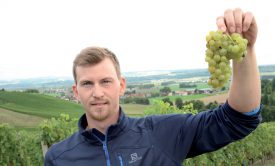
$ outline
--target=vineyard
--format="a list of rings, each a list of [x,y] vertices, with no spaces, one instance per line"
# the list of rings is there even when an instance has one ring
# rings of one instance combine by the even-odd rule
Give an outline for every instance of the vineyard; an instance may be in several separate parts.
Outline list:
[[[0,154],[0,165],[5,166],[24,165],[22,166],[39,165],[43,165],[43,152],[42,147],[49,147],[54,143],[59,141],[67,137],[77,130],[77,118],[70,118],[69,115],[63,114],[56,118],[52,118],[44,121],[40,125],[38,130],[39,132],[30,134],[24,131],[19,132],[14,128],[5,124],[0,124],[0,143],[1,147]],[[271,153],[275,151],[275,122],[270,122],[266,123],[263,123],[251,134],[242,140],[231,144],[215,152],[205,154],[191,159],[187,159],[184,163],[184,165],[249,165],[259,160],[263,160],[271,157]],[[183,108],[184,111],[174,108],[173,108],[165,103],[158,103],[155,107],[156,109],[148,109],[145,113],[146,115],[155,114],[164,114],[173,112],[178,113],[192,112],[194,115],[197,111],[192,109],[192,105],[188,105]],[[158,112],[154,112],[154,110],[158,110]]]

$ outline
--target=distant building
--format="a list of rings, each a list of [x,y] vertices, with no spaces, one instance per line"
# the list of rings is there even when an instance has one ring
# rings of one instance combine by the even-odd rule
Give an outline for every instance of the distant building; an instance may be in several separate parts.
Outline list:
[[[185,96],[189,94],[188,91],[184,90],[178,90],[180,91],[175,91],[175,95],[180,96]]]
[[[127,97],[143,97],[141,98],[151,97],[151,94],[149,93],[136,93],[134,94],[129,94],[124,96]]]
[[[194,92],[196,94],[209,94],[213,93],[213,90],[209,89],[195,89]]]

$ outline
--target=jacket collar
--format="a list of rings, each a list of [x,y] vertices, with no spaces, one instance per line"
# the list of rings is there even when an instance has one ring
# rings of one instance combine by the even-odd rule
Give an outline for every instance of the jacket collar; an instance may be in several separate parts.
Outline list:
[[[121,107],[119,109],[119,116],[118,121],[116,124],[109,126],[105,135],[101,133],[96,129],[94,128],[90,129],[86,129],[87,125],[88,125],[87,120],[86,114],[83,114],[79,120],[78,125],[80,134],[84,136],[87,140],[92,142],[96,142],[100,141],[97,139],[100,138],[103,142],[106,137],[108,141],[116,137],[124,130],[128,123],[128,119],[126,115],[124,113]],[[95,134],[96,136],[96,137],[94,136]],[[96,138],[97,137],[99,138]]]

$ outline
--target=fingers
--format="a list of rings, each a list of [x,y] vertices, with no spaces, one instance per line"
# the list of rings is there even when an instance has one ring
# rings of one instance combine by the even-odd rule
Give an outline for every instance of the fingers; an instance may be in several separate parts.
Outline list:
[[[243,28],[242,30],[243,22],[243,13],[241,9],[240,8],[236,8],[238,9],[235,9],[233,15],[234,13],[235,23],[235,32],[240,33],[242,33]]]
[[[216,20],[216,22],[218,29],[223,31],[223,32],[227,31],[226,24],[225,26],[225,21],[223,16],[219,16]]]
[[[236,27],[235,26],[235,21],[233,11],[229,9],[227,9],[224,13],[224,17],[227,28],[230,33],[231,33],[235,32]]]
[[[239,8],[233,9],[235,10],[228,9],[224,12],[224,16],[219,16],[216,20],[217,28],[225,32],[226,31],[230,32],[231,33],[237,32],[238,33],[246,32],[250,27],[252,23],[253,19],[253,16],[251,12],[243,13],[241,9]]]
[[[243,29],[241,29],[245,32],[248,31],[249,27],[250,27],[254,17],[252,13],[250,12],[248,12],[244,14],[243,27]]]

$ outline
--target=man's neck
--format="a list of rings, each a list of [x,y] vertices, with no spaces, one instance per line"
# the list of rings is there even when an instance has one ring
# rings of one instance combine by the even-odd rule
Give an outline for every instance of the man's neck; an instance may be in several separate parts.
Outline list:
[[[88,124],[87,129],[91,129],[94,128],[101,132],[101,133],[105,135],[108,128],[110,126],[117,123],[119,116],[119,111],[115,113],[113,113],[115,114],[103,121],[98,121],[90,118],[88,114],[86,114]]]

